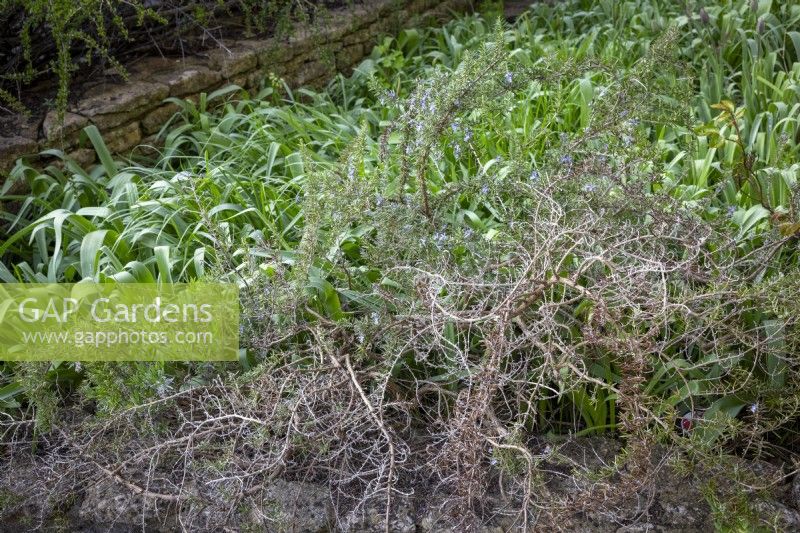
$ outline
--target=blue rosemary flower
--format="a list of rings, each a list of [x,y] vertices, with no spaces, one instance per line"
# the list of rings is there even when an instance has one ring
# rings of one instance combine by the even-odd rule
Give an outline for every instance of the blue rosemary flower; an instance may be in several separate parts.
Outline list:
[[[437,247],[438,248],[442,248],[442,247],[447,240],[447,235],[443,232],[439,231],[439,232],[434,233],[433,238],[434,243]]]
[[[155,389],[158,396],[162,398],[166,396],[172,391],[173,387],[172,385],[173,379],[172,377],[165,377],[156,385]]]

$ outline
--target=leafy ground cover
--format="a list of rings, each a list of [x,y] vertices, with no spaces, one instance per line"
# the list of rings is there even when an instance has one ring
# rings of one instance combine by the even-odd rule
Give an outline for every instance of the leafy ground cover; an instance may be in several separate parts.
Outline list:
[[[116,162],[94,129],[86,130],[102,164],[86,170],[56,151],[64,165],[38,169],[20,161],[12,176],[29,184],[33,194],[2,199],[20,204],[18,213],[3,213],[0,280],[12,281],[173,281],[200,278],[240,282],[243,292],[242,356],[239,365],[4,364],[0,400],[15,418],[36,419],[39,435],[68,431],[69,443],[47,449],[74,473],[91,460],[122,474],[139,472],[178,502],[187,477],[199,489],[181,507],[190,516],[203,498],[240,497],[271,475],[313,477],[338,490],[342,521],[376,497],[391,512],[393,498],[424,483],[448,495],[467,522],[485,519],[480,499],[499,476],[525,521],[543,518],[538,466],[547,454],[533,445],[543,435],[613,433],[627,444],[614,475],[645,476],[640,460],[655,443],[680,450],[685,465],[720,464],[730,453],[792,462],[797,445],[798,389],[798,300],[800,48],[800,6],[793,2],[727,1],[703,6],[655,0],[593,2],[572,0],[539,6],[507,27],[486,16],[465,17],[436,30],[409,30],[380,44],[350,78],[338,77],[320,94],[270,80],[258,94],[242,96],[231,87],[192,102],[175,100],[182,110],[161,132],[165,145],[157,162]],[[67,402],[94,416],[67,430],[59,420]],[[6,438],[35,439],[28,426],[13,425]]]

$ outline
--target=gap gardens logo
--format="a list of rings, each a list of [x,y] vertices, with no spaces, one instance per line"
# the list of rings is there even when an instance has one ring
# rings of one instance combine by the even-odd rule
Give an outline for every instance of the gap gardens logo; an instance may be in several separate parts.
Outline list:
[[[213,283],[139,284],[103,284],[82,282],[75,284],[0,284],[0,360],[19,361],[50,361],[55,360],[88,361],[223,361],[238,359],[239,311],[238,287],[234,284]]]

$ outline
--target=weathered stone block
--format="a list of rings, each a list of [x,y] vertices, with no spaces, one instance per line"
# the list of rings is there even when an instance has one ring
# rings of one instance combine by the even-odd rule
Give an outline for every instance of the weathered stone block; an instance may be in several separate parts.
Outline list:
[[[366,27],[349,33],[342,38],[342,44],[344,48],[355,44],[367,42],[372,37],[373,37],[370,31],[370,27]]]
[[[248,73],[245,78],[243,87],[251,91],[258,90],[261,86],[262,82],[267,79],[267,73],[266,73],[260,69],[257,69],[252,72]]]
[[[97,87],[87,92],[77,107],[78,112],[90,118],[99,115],[126,113],[137,107],[141,114],[158,105],[169,93],[168,87],[162,84],[142,81],[133,81],[125,84],[109,84]]]
[[[257,68],[271,67],[277,63],[283,63],[292,60],[298,52],[279,40],[270,38],[272,39],[239,41],[240,45],[253,50],[256,55],[257,61]]]
[[[315,31],[321,36],[324,42],[336,42],[353,29],[352,21],[348,18],[342,17],[338,17],[325,22],[324,27],[320,30]],[[313,29],[311,33],[315,33]]]
[[[364,57],[364,44],[356,44],[345,48],[338,52],[336,56],[336,68],[343,71],[343,70],[348,69]]]
[[[296,70],[297,66],[284,63],[275,65],[274,68],[261,70],[266,80],[270,73],[272,73],[279,77],[286,79],[291,77],[291,76]]]
[[[291,36],[285,46],[290,49],[293,57],[312,51],[319,42],[319,36],[310,30],[308,29],[302,29],[295,35]]]
[[[178,97],[202,92],[219,83],[222,78],[221,73],[209,69],[203,60],[193,57],[178,59],[172,59],[151,57],[142,59],[130,68],[131,76],[137,80],[162,84],[168,87],[170,96]]]
[[[156,157],[160,152],[160,148],[162,148],[165,140],[153,134],[142,139],[136,149],[136,154],[150,157]]]
[[[333,66],[322,61],[310,61],[299,66],[293,77],[291,76],[293,82],[298,86],[306,85],[313,81],[325,76],[329,76],[333,74],[334,70]]]
[[[144,117],[141,122],[141,128],[144,135],[149,135],[158,132],[163,125],[180,109],[175,103],[167,103],[153,110]]]
[[[209,53],[209,65],[211,69],[219,72],[224,78],[228,79],[237,75],[254,69],[257,65],[257,57],[255,51],[249,48],[242,46],[237,46],[227,50],[221,49],[214,50]]]
[[[436,0],[414,0],[405,10],[410,13],[414,13],[418,14],[427,10],[433,7],[437,6],[437,4],[443,3]]]
[[[239,87],[242,89],[246,89],[248,80],[249,73],[244,73],[233,78],[229,80],[230,83]]]
[[[367,27],[378,19],[382,13],[387,11],[391,8],[392,0],[380,0],[368,5],[354,7],[355,17],[358,21],[358,26],[353,27],[363,28]]]
[[[80,148],[66,154],[71,158],[80,166],[85,167],[92,164],[96,161],[96,153],[94,149],[88,148]]]
[[[202,92],[218,84],[222,79],[222,74],[199,65],[190,65],[192,66],[180,67],[176,71],[155,74],[150,78],[155,81],[159,82],[169,87],[169,96],[178,97]]]
[[[258,68],[265,70],[274,70],[279,65],[289,62],[302,52],[294,50],[285,43],[278,43],[272,47],[265,47],[258,52]]]
[[[370,33],[374,36],[383,36],[393,32],[392,30],[397,26],[401,25],[401,22],[394,20],[390,18],[386,18],[378,21],[373,24],[370,28]]]
[[[109,150],[114,153],[121,153],[131,149],[138,144],[142,137],[139,123],[135,122],[105,133],[104,132],[103,138]]]
[[[230,80],[231,83],[249,92],[252,97],[252,95],[254,90],[258,88],[262,80],[264,80],[266,76],[260,69],[255,69],[257,70],[242,74]]]
[[[19,136],[14,136],[10,137],[0,137],[0,168],[5,169],[9,169],[13,167],[15,161],[22,156],[33,154],[37,152],[39,148],[38,143],[32,139]]]
[[[176,69],[176,65],[182,61],[163,57],[144,57],[138,59],[127,68],[132,78],[143,80],[153,74],[172,71]]]
[[[89,123],[89,120],[84,116],[68,112],[63,116],[63,122],[59,121],[58,114],[56,111],[50,111],[46,116],[43,123],[43,132],[47,141],[52,141],[65,140],[69,137],[78,132]]]

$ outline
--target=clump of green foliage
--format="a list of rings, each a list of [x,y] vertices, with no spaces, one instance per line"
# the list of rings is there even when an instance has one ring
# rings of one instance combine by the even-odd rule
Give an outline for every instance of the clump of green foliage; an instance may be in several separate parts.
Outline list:
[[[738,1],[695,7],[665,1],[593,2],[574,0],[539,6],[509,28],[469,16],[432,31],[408,30],[379,44],[350,78],[336,77],[323,93],[271,84],[210,110],[234,89],[203,96],[198,102],[172,100],[181,110],[162,132],[166,146],[157,162],[115,162],[94,129],[87,132],[103,163],[86,170],[62,154],[64,166],[39,169],[20,161],[12,176],[29,184],[34,195],[4,198],[22,203],[18,215],[7,215],[0,278],[4,281],[171,281],[205,277],[240,282],[245,326],[239,379],[218,380],[188,365],[159,370],[158,380],[175,375],[173,401],[177,420],[162,440],[104,452],[112,463],[160,446],[165,458],[177,452],[189,427],[202,427],[203,453],[231,454],[242,438],[249,446],[241,461],[213,465],[216,480],[239,480],[226,488],[241,496],[280,469],[329,480],[344,507],[359,508],[371,496],[391,510],[394,498],[417,482],[433,483],[469,520],[480,521],[481,502],[499,467],[524,519],[543,503],[536,489],[545,456],[527,447],[534,435],[615,433],[626,438],[628,471],[648,475],[644,458],[657,442],[712,460],[723,451],[778,454],[797,445],[793,429],[800,411],[798,301],[800,287],[799,119],[800,9],[795,4]],[[107,370],[77,372],[88,397],[108,412],[128,408],[106,428],[110,435],[150,415],[119,401]],[[203,488],[203,472],[190,465],[181,473]],[[24,401],[24,388],[10,389],[5,401]],[[5,365],[10,388],[20,368]]]

